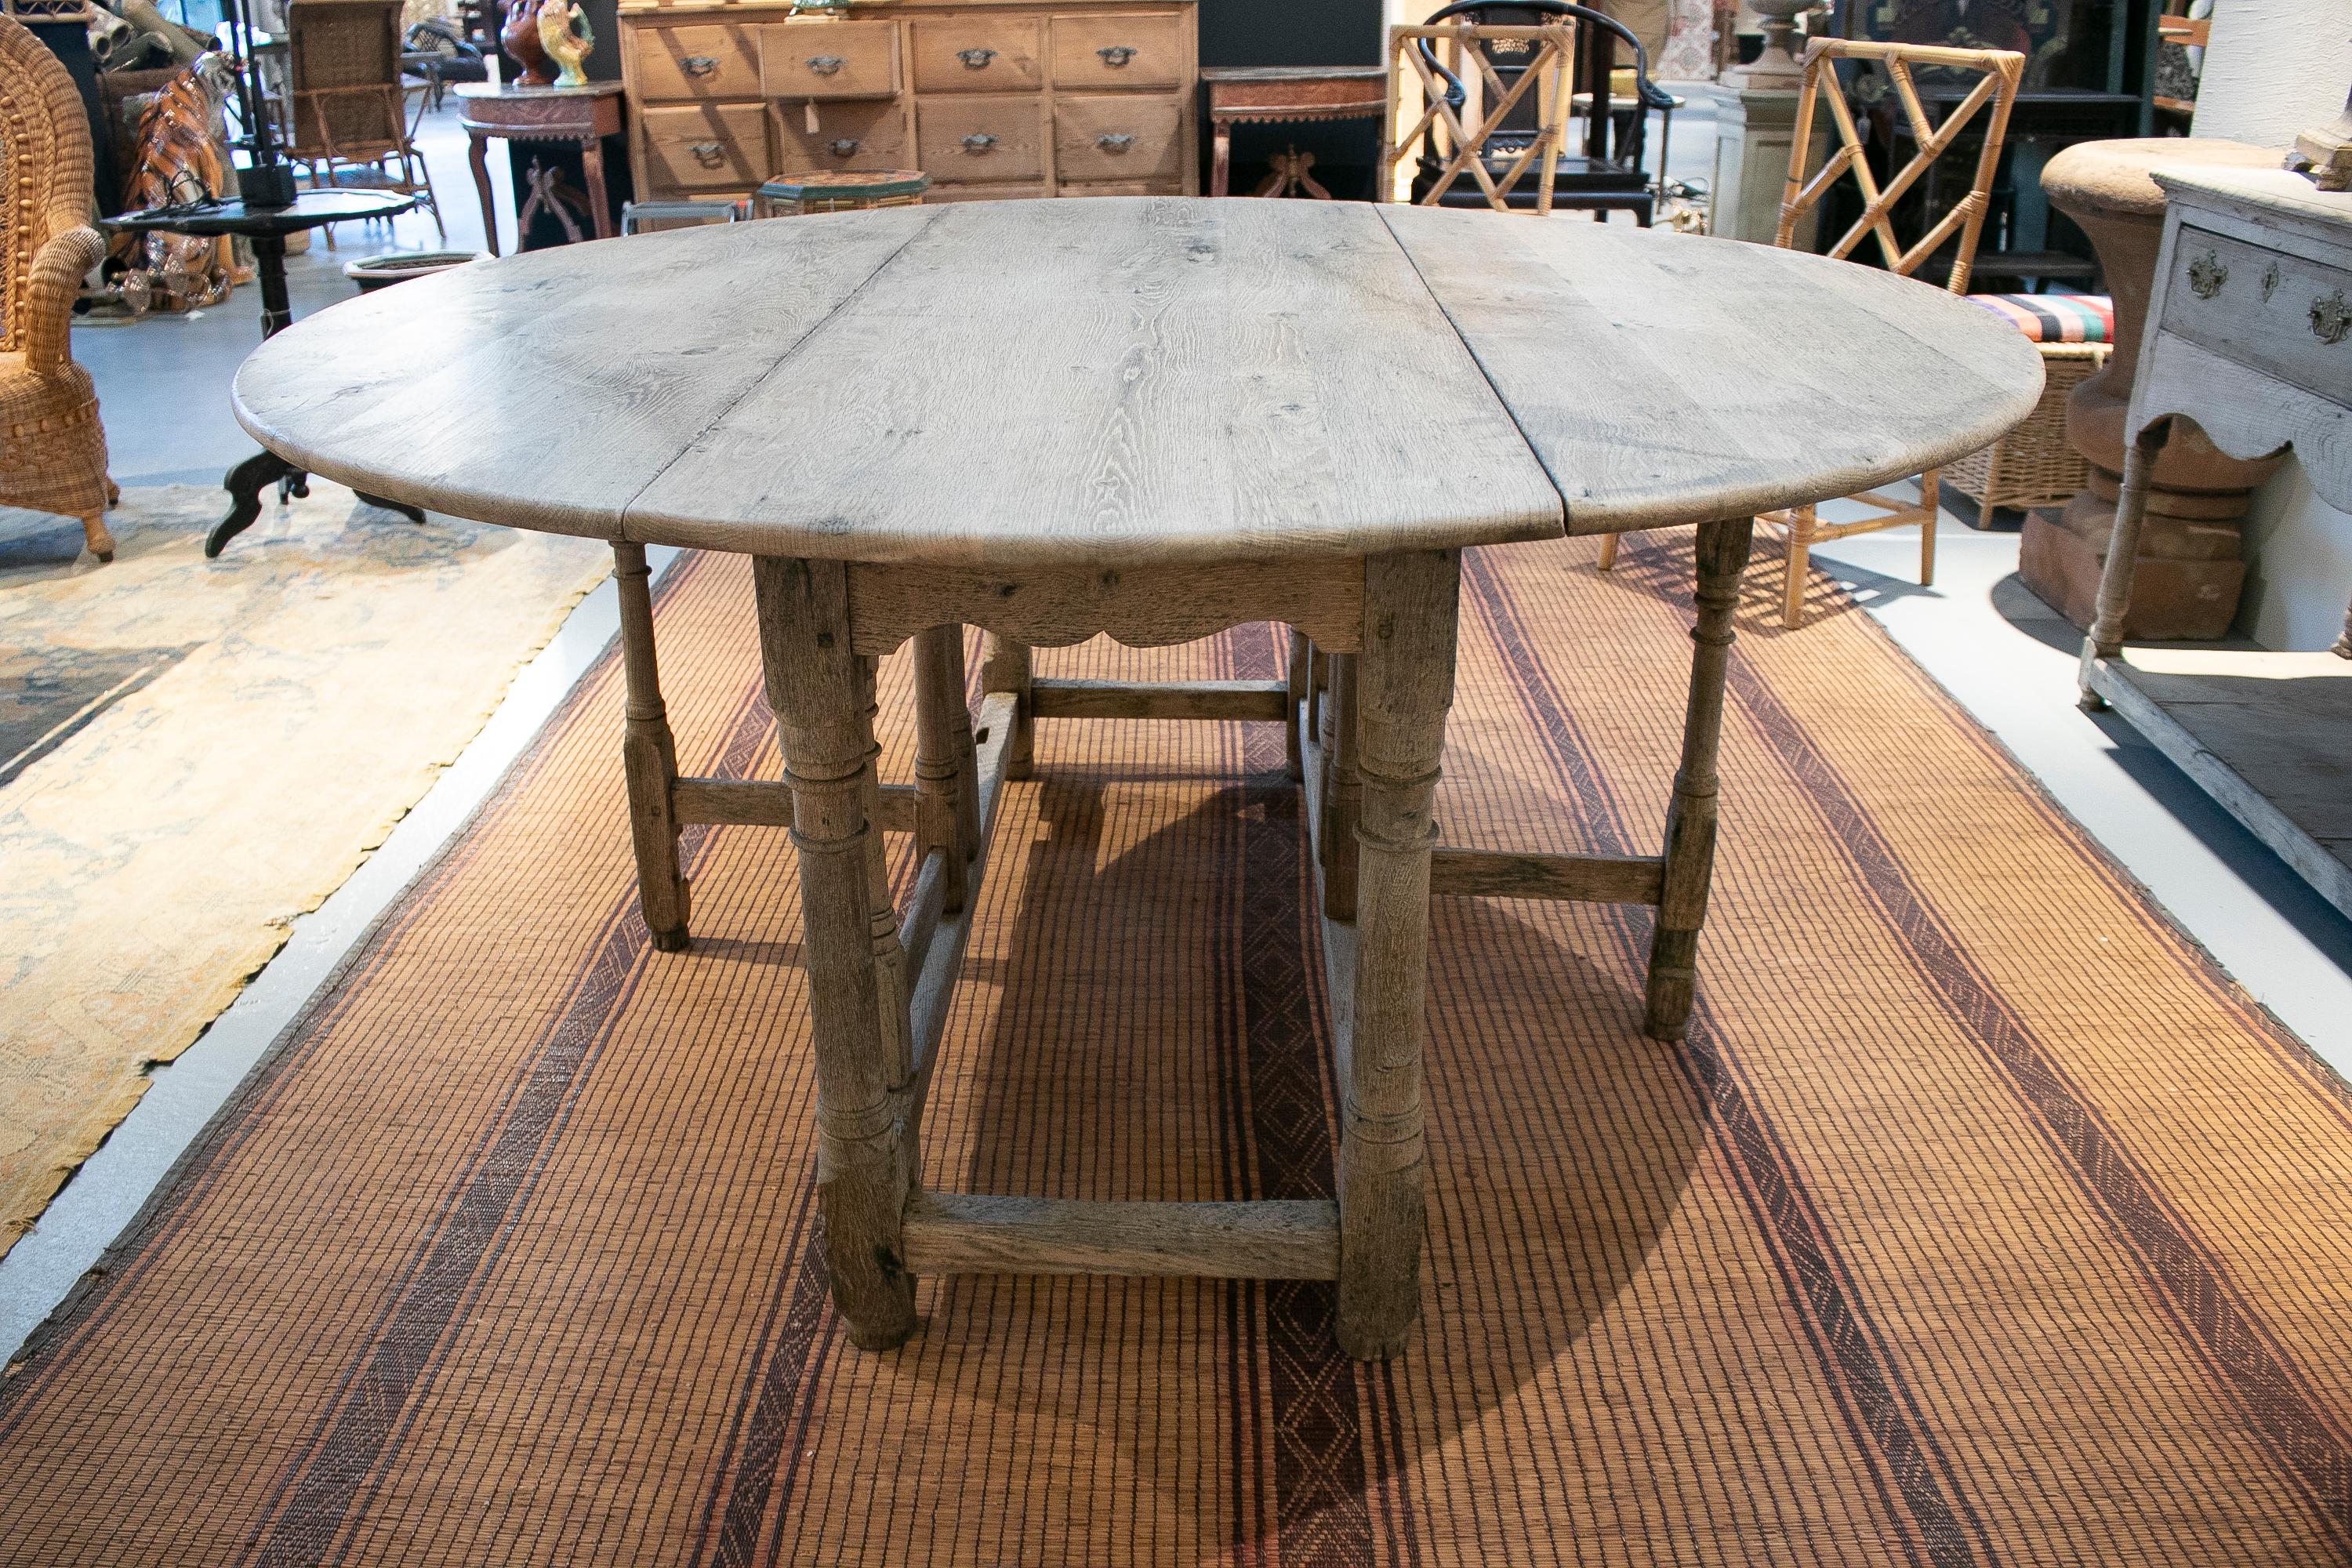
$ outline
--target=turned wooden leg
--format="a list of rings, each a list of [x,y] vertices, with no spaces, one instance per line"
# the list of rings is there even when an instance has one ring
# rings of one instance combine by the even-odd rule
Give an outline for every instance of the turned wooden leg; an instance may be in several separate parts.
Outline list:
[[[963,626],[953,626],[947,647],[948,672],[945,683],[952,697],[952,735],[958,754],[957,833],[962,858],[968,863],[977,858],[981,851],[980,784],[976,750],[968,697],[969,685]]]
[[[938,849],[942,855],[942,912],[961,912],[967,901],[966,834],[961,820],[960,776],[963,760],[955,733],[968,715],[960,677],[961,626],[948,624],[917,634],[910,652],[915,661],[917,839],[919,855]]]
[[[1612,570],[1618,556],[1621,536],[1614,532],[1602,536],[1596,570],[1606,572]]]
[[[983,692],[1013,692],[1018,699],[1013,732],[1007,744],[1004,775],[1007,779],[1026,779],[1032,775],[1034,761],[1034,714],[1031,696],[1032,663],[1030,647],[989,634],[983,641],[982,680]]]
[[[1301,717],[1311,678],[1312,647],[1303,633],[1295,628],[1289,628],[1286,662],[1287,702],[1285,723],[1286,766],[1288,776],[1295,781],[1304,777]]]
[[[1799,629],[1803,622],[1805,593],[1809,575],[1810,549],[1814,538],[1816,509],[1810,505],[1790,508],[1783,585],[1783,625],[1788,629]]]
[[[759,627],[768,697],[774,710],[793,796],[793,830],[803,910],[803,942],[818,1081],[817,1177],[832,1295],[857,1347],[879,1351],[900,1344],[915,1328],[911,1279],[905,1267],[901,1226],[910,1160],[900,1145],[907,1098],[905,991],[877,963],[874,889],[882,867],[881,835],[874,825],[878,791],[872,716],[873,662],[852,652],[845,569],[837,563],[760,557],[753,560]]]
[[[642,544],[614,544],[626,699],[623,753],[642,912],[655,948],[667,952],[683,951],[689,944],[690,892],[679,865],[673,792],[677,775],[675,746],[659,687],[646,557]]]
[[[2106,706],[2091,686],[2089,676],[2095,660],[2116,658],[2122,652],[2124,625],[2129,608],[2137,556],[2154,467],[2171,433],[2171,419],[2158,418],[2141,430],[2126,451],[2116,514],[2095,600],[2095,616],[2084,647],[2080,707],[2094,712]]]
[[[1433,805],[1454,673],[1459,555],[1450,550],[1383,556],[1366,563],[1365,646],[1345,684],[1360,741],[1361,809],[1356,835],[1360,878],[1351,1024],[1340,1045],[1341,1142],[1339,1173],[1341,1238],[1337,1336],[1343,1352],[1360,1360],[1382,1360],[1400,1352],[1418,1312],[1418,1276],[1424,1215],[1421,1048],[1424,1027],[1431,851],[1437,837]]]
[[[1930,469],[1920,477],[1922,503],[1927,514],[1922,525],[1919,581],[1922,586],[1932,586],[1935,574],[1937,524],[1939,518],[1940,470]]]
[[[115,552],[115,543],[106,525],[101,512],[94,511],[79,519],[84,528],[87,547],[100,563],[110,563]]]
[[[1330,685],[1327,704],[1333,716],[1334,742],[1328,753],[1323,846],[1324,882],[1324,914],[1332,919],[1349,922],[1357,917],[1359,884],[1355,834],[1361,812],[1362,781],[1359,769],[1358,655],[1331,655],[1328,667]]]
[[[1664,883],[1650,955],[1646,984],[1644,1031],[1655,1039],[1673,1040],[1683,1037],[1695,998],[1696,945],[1709,895],[1717,824],[1717,758],[1727,671],[1740,578],[1749,554],[1754,520],[1742,518],[1700,525],[1697,537],[1696,618],[1691,636],[1695,645],[1681,760],[1675,780],[1665,830]]]

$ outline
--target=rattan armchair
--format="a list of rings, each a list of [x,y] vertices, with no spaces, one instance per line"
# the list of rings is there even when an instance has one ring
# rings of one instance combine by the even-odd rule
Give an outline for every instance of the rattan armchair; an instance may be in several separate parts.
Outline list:
[[[87,221],[92,195],[92,155],[83,104],[66,67],[22,24],[0,16],[0,504],[79,518],[89,547],[100,561],[111,560],[114,546],[102,514],[114,497],[92,377],[69,357],[69,316],[83,277],[104,255],[104,242]]]
[[[415,144],[404,84],[401,33],[402,0],[292,0],[288,8],[290,89],[288,155],[306,164],[313,186],[344,184],[416,195],[445,239],[446,233],[424,156]]]

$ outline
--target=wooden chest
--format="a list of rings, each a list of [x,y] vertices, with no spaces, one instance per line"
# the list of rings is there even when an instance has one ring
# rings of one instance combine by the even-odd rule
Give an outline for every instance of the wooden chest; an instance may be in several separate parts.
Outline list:
[[[929,201],[1082,195],[1196,194],[1196,13],[1193,0],[888,0],[837,16],[792,16],[789,0],[740,0],[726,5],[624,5],[619,18],[633,170],[638,199],[744,197],[764,179],[797,171],[919,168],[932,179]]]

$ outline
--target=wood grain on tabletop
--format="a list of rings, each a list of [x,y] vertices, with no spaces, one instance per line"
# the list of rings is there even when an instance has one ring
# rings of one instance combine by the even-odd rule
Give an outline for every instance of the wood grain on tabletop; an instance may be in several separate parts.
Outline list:
[[[2011,328],[1928,287],[1822,258],[1587,223],[1402,207],[1156,197],[988,203],[719,226],[531,253],[385,289],[300,321],[255,353],[236,384],[240,417],[265,445],[329,478],[456,515],[536,529],[778,554],[1004,567],[1339,556],[1554,536],[1585,532],[1676,523],[1832,497],[1912,473],[1984,444],[2032,407],[2040,360]]]

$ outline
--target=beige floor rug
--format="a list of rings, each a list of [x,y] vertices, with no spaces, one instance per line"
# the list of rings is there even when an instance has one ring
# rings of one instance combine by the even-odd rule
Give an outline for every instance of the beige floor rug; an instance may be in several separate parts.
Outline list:
[[[149,1068],[185,1049],[286,938],[290,921],[331,893],[479,729],[514,674],[609,566],[603,546],[436,519],[421,529],[315,479],[309,499],[266,510],[260,523],[208,563],[200,544],[222,507],[218,489],[180,486],[130,490],[110,522],[121,548],[110,565],[76,555],[78,524],[0,510],[0,1255],[26,1231],[57,1189],[141,1097]]]

